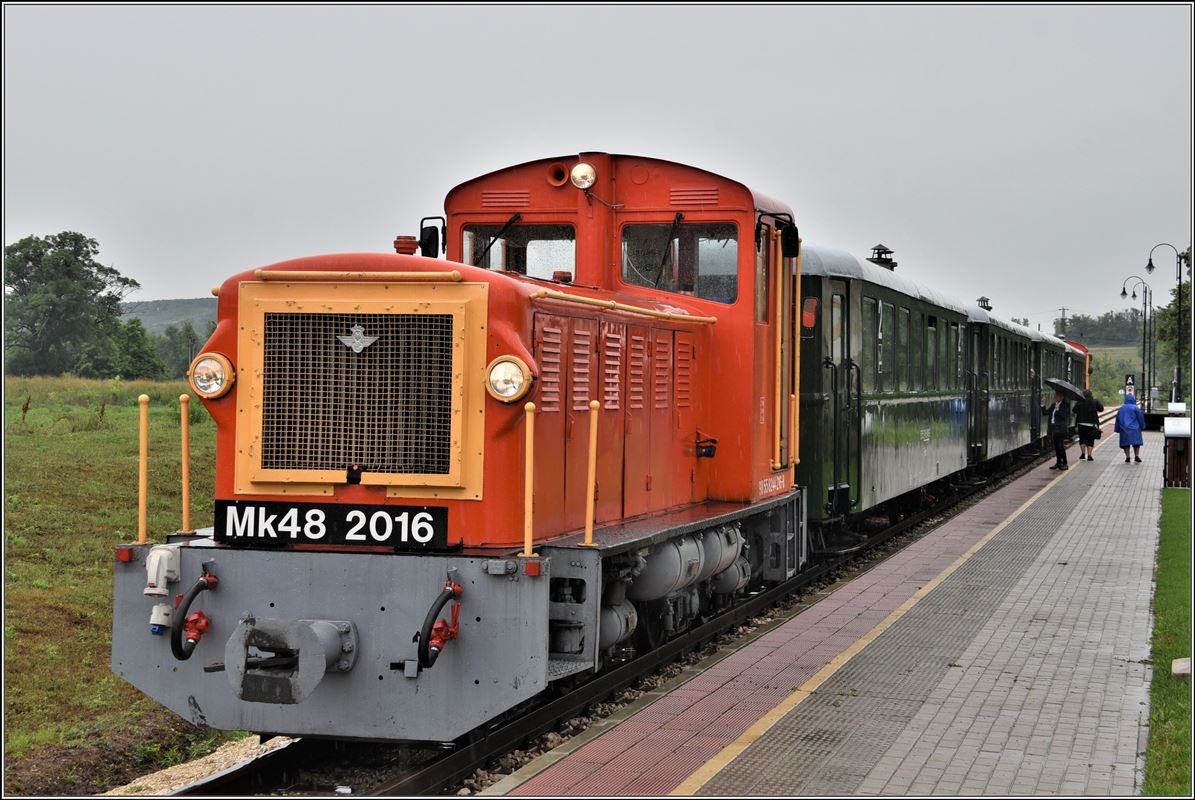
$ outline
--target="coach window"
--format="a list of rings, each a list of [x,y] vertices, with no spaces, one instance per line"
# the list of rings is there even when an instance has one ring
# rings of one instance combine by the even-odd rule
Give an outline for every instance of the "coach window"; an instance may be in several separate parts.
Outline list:
[[[621,248],[622,278],[626,283],[669,291],[724,303],[733,303],[737,298],[737,268],[738,256],[737,227],[732,223],[667,223],[630,224],[623,226]]]
[[[863,356],[862,372],[863,390],[868,393],[874,393],[876,386],[876,380],[878,341],[878,309],[877,302],[874,298],[864,297],[863,302]]]
[[[889,303],[882,303],[880,318],[880,337],[878,355],[878,373],[877,390],[891,392],[896,390],[894,369],[895,365],[894,353],[895,349],[895,319],[894,306]]]
[[[997,338],[994,333],[990,335],[989,358],[989,365],[988,388],[998,388],[999,362],[999,355]]]
[[[1007,353],[1007,348],[1004,347],[1004,336],[997,336],[995,339],[995,346],[1000,354],[999,368],[998,372],[1000,376],[1000,389],[1004,389],[1005,385],[1005,375],[1009,372],[1009,368],[1005,363],[1006,359],[1010,357]]]
[[[993,334],[992,339],[992,348],[993,356],[991,376],[991,386],[996,389],[1001,388],[1002,362],[1002,351],[1000,345],[1001,343],[999,337]]]
[[[1001,341],[1004,355],[1003,374],[1004,388],[1008,389],[1012,387],[1012,375],[1014,371],[1013,360],[1013,351],[1010,340],[1006,337],[1002,337]]]
[[[937,353],[938,347],[937,320],[933,315],[927,317],[926,344],[926,388],[932,390],[937,388],[937,374],[938,364]]]
[[[896,349],[896,381],[900,391],[908,391],[910,387],[909,374],[909,348],[910,314],[909,309],[903,307],[899,308],[899,317],[897,329]]]
[[[511,272],[545,280],[554,280],[557,273],[568,273],[570,278],[575,277],[576,259],[576,236],[572,225],[523,225],[486,224],[465,226],[463,233],[464,263],[498,271]]]
[[[831,329],[832,345],[831,354],[834,364],[842,364],[843,356],[843,304],[844,296],[840,294],[833,294],[831,298]]]
[[[951,358],[953,378],[952,379],[952,389],[958,392],[962,387],[962,367],[963,363],[961,346],[960,331],[959,323],[951,323],[950,328],[950,340],[948,346],[952,354]]]
[[[913,317],[913,323],[911,327],[910,358],[910,389],[916,391],[924,389],[925,382],[924,373],[925,351],[925,324],[924,315],[916,312]]]

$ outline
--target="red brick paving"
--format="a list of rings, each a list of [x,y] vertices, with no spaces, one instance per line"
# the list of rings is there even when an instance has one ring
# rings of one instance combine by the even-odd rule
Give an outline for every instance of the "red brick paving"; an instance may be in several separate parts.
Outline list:
[[[666,795],[818,671],[908,599],[1056,476],[1044,464],[842,587],[779,628],[774,629],[512,790],[510,795]]]

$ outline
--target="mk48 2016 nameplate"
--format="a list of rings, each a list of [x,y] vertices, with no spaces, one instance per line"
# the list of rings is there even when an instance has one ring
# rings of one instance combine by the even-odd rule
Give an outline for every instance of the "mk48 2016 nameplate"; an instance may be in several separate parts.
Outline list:
[[[216,500],[214,537],[217,542],[262,546],[283,546],[299,544],[382,547],[406,551],[438,550],[448,547],[447,508],[427,506],[312,504],[259,501],[226,501]]]

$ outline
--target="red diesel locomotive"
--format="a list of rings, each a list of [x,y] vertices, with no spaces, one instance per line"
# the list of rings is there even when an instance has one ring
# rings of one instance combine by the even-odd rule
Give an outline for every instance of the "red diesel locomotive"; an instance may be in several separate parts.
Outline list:
[[[440,222],[395,242],[396,254],[363,253],[302,258],[236,274],[219,286],[218,327],[192,365],[190,381],[217,425],[216,511],[213,529],[169,537],[167,544],[123,547],[115,568],[113,671],[198,725],[263,732],[376,739],[451,740],[570,675],[597,670],[619,648],[649,649],[758,583],[788,580],[807,561],[804,497],[794,482],[797,446],[799,239],[791,208],[736,182],[693,167],[647,158],[590,153],[527,163],[470,180],[449,192]]]

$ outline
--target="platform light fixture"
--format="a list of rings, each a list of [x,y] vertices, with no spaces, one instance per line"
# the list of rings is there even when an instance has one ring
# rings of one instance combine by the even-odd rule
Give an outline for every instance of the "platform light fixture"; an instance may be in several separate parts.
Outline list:
[[[1181,402],[1182,382],[1182,344],[1184,335],[1181,288],[1182,281],[1181,272],[1183,256],[1174,245],[1167,243],[1158,243],[1151,249],[1146,267],[1146,272],[1152,274],[1155,268],[1152,259],[1153,252],[1159,247],[1170,247],[1175,253],[1176,258],[1177,306],[1176,343],[1176,359],[1175,374],[1171,394],[1171,402]]]
[[[1154,361],[1151,357],[1156,346],[1152,326],[1154,322],[1154,309],[1152,303],[1152,288],[1139,276],[1133,275],[1124,279],[1120,295],[1122,299],[1129,299],[1126,286],[1130,280],[1134,281],[1131,299],[1136,300],[1138,295],[1136,289],[1138,285],[1143,286],[1142,309],[1142,368],[1141,377],[1144,382],[1146,392],[1143,407],[1152,412],[1152,386],[1156,379],[1152,367]]]

